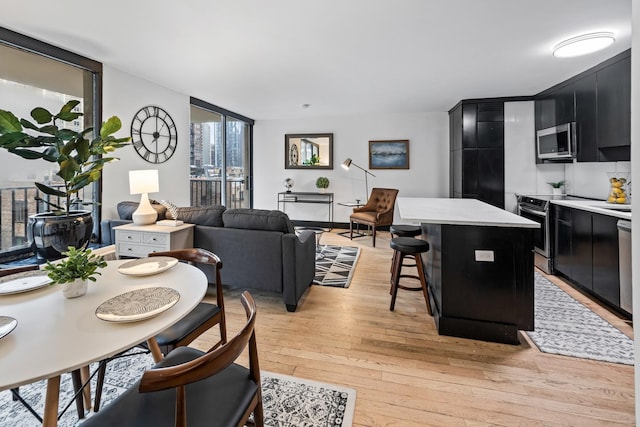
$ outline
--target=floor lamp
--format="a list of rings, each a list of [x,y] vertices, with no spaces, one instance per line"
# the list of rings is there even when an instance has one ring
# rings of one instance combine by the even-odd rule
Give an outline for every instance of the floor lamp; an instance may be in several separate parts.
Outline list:
[[[368,187],[368,175],[375,177],[372,173],[361,167],[354,162],[353,162],[351,158],[347,158],[342,164],[342,166],[345,170],[349,170],[350,166],[352,165],[362,170],[365,174],[365,182],[366,190],[365,199],[363,200],[367,200],[369,196]]]

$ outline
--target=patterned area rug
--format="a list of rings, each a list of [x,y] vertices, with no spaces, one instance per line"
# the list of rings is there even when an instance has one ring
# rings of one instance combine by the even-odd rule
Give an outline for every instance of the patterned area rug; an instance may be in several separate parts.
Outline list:
[[[320,245],[322,257],[316,260],[316,269],[315,276],[313,283],[317,285],[348,288],[361,250],[356,247],[342,246]]]
[[[356,394],[354,389],[263,371],[262,382],[265,425],[283,427],[335,427],[352,425]],[[108,364],[101,406],[105,406],[138,380],[144,370],[153,365],[151,355],[143,354],[114,360]],[[10,390],[0,392],[0,427],[36,427],[40,425],[36,418],[31,414],[18,402],[12,402]],[[20,393],[41,415],[44,406],[46,381],[40,381],[36,383],[20,387]],[[73,427],[82,425],[82,421],[78,421],[74,403],[59,420],[58,427]],[[61,410],[69,401],[73,393],[70,375],[64,374],[61,383]]]
[[[634,365],[634,356],[633,341],[602,318],[552,283],[539,273],[535,271],[535,331],[526,331],[528,335],[542,352],[630,365]]]

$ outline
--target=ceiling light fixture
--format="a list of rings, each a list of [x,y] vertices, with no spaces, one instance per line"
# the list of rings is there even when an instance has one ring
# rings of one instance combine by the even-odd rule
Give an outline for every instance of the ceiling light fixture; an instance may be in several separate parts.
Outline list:
[[[573,57],[592,53],[603,49],[609,46],[615,42],[614,34],[609,32],[599,32],[597,33],[591,33],[571,38],[561,42],[554,46],[553,51],[553,55],[560,58]]]

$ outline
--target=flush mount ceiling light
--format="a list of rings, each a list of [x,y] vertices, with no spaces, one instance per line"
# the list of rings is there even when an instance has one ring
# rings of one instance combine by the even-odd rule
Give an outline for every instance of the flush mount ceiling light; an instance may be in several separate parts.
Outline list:
[[[560,58],[573,57],[592,53],[605,48],[614,43],[615,39],[613,33],[607,32],[595,33],[587,34],[568,39],[557,44],[553,49],[553,55]]]

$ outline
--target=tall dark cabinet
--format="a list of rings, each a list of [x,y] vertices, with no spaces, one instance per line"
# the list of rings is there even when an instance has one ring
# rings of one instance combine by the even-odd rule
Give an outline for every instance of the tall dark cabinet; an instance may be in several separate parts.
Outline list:
[[[449,111],[450,123],[450,196],[456,198],[474,198],[504,209],[504,102],[491,100],[463,100]]]

